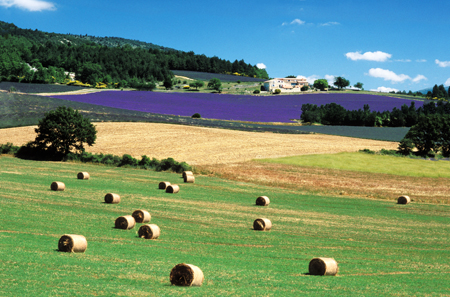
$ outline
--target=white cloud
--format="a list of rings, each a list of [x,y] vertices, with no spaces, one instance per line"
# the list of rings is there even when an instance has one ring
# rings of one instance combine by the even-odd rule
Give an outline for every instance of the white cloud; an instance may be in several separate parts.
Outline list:
[[[450,67],[450,61],[440,61],[437,59],[436,58],[435,62],[438,66],[443,67]]]
[[[305,23],[306,22],[299,19],[295,19],[289,24],[293,25],[296,24],[301,25]]]
[[[298,74],[297,78],[306,78],[307,82],[311,85],[315,82],[314,81],[320,78],[318,75],[312,75],[308,77],[303,76],[299,75]]]
[[[329,85],[333,85],[335,80],[335,76],[333,75],[328,75],[328,74],[323,77],[327,80]]]
[[[418,82],[422,80],[429,80],[423,75],[418,75],[413,79],[411,80],[414,82]]]
[[[303,21],[297,18],[298,19],[295,19],[289,23],[288,22],[284,22],[283,21],[282,26],[290,25],[288,24],[293,25],[301,25],[305,24],[305,21]]]
[[[350,52],[345,54],[346,57],[354,61],[361,60],[375,61],[379,62],[383,62],[389,59],[393,55],[384,52],[378,51],[374,52],[366,52],[362,55],[361,52]]]
[[[411,60],[409,59],[398,59],[394,61],[398,62],[411,62]]]
[[[0,0],[0,6],[3,6],[8,8],[11,7],[16,7],[30,11],[56,10],[56,8],[54,4],[50,2],[38,0]]]
[[[448,78],[444,84],[448,86],[450,86],[450,78]]]
[[[338,22],[328,22],[326,23],[322,23],[318,25],[321,26],[329,26],[336,25],[340,25],[340,23]]]
[[[425,59],[417,59],[416,62],[421,62],[419,63],[426,62],[428,61]]]
[[[266,69],[266,65],[262,63],[257,63],[256,65],[258,69]]]
[[[400,90],[396,89],[387,87],[381,86],[383,87],[379,87],[376,89],[372,89],[369,91],[380,92],[388,93],[392,91],[398,92]]]
[[[408,79],[412,79],[408,75],[402,74],[398,75],[392,71],[386,69],[376,68],[371,68],[368,75],[374,77],[378,78],[382,78],[386,81],[391,81],[394,83],[403,82]]]

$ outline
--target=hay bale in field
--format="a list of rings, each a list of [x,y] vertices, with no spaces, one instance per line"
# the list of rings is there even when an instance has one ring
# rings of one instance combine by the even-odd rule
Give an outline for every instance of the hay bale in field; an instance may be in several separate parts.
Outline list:
[[[254,230],[264,231],[268,231],[272,228],[272,224],[270,220],[265,218],[259,218],[255,220],[253,224]]]
[[[132,214],[132,216],[138,224],[139,223],[145,223],[150,222],[151,218],[151,216],[149,212],[145,210],[135,210]]]
[[[403,195],[399,197],[398,200],[398,204],[407,204],[411,202],[411,200],[409,196]]]
[[[64,191],[65,189],[65,184],[62,182],[52,182],[51,186],[51,190],[56,191]]]
[[[171,183],[166,181],[162,181],[164,182],[160,182],[159,185],[159,189],[161,189],[165,190],[167,187],[171,185]]]
[[[83,180],[87,180],[91,177],[90,176],[88,172],[80,172],[77,174],[77,178]]]
[[[87,241],[85,237],[81,235],[65,234],[59,239],[58,246],[59,251],[75,253],[82,253],[86,251],[87,247]]]
[[[332,258],[328,258],[318,257],[320,258],[315,258],[310,261],[309,266],[309,274],[312,275],[330,275],[335,276],[338,272],[338,265],[336,261]]]
[[[178,185],[174,184],[173,185],[169,185],[166,189],[166,193],[178,193],[179,191],[180,190]]]
[[[160,235],[160,229],[157,225],[153,224],[145,224],[140,227],[138,231],[138,235],[140,238],[151,239],[157,239]]]
[[[204,278],[203,273],[200,268],[194,265],[190,264],[181,263],[176,265],[171,271],[170,276],[170,281],[172,285],[183,286],[201,286],[203,282]]]
[[[109,193],[105,195],[104,200],[105,198],[105,203],[107,203],[116,204],[120,202],[120,196],[117,194],[113,193]]]
[[[193,176],[193,172],[191,171],[184,171],[182,174],[183,179],[187,177],[185,176]]]
[[[127,215],[119,217],[115,220],[115,227],[119,229],[123,229],[128,230],[134,228],[134,227],[136,223],[135,219],[130,215]]]
[[[195,177],[192,175],[186,175],[186,177],[184,177],[184,182],[187,183],[195,183]]]
[[[256,205],[263,206],[268,206],[270,203],[270,201],[268,197],[266,196],[261,196],[256,199]]]

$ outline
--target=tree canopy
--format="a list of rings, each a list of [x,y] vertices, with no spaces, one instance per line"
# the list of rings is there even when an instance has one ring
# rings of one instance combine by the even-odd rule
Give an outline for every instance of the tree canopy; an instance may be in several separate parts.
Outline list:
[[[325,79],[319,79],[315,80],[313,84],[314,88],[319,89],[322,91],[323,91],[328,88],[328,81]]]
[[[34,143],[35,146],[41,150],[48,150],[60,155],[65,156],[71,152],[84,152],[84,144],[91,146],[95,143],[96,137],[96,130],[93,124],[91,124],[90,120],[82,116],[78,111],[68,107],[61,106],[56,109],[45,114],[45,117],[39,121],[38,126],[35,130],[37,134]]]
[[[222,84],[220,80],[221,79],[216,78],[212,78],[208,83],[207,87],[220,92],[221,90]]]
[[[335,78],[334,85],[338,87],[340,89],[342,89],[348,87],[350,84],[349,80],[345,79],[344,77],[339,76]]]

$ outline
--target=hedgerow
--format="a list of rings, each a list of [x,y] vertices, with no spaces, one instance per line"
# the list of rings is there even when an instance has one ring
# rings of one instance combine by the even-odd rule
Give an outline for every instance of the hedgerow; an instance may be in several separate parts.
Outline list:
[[[171,171],[179,173],[184,171],[193,170],[191,166],[185,162],[178,162],[171,158],[160,160],[143,155],[140,161],[128,154],[124,154],[122,157],[110,154],[94,154],[87,152],[83,152],[81,153],[70,153],[65,156],[64,161],[73,161],[87,163],[102,164],[110,166],[135,168],[159,171]],[[31,142],[26,145],[20,147],[8,142],[7,144],[0,144],[0,154],[5,154],[12,155],[18,158],[36,160],[52,160],[50,155],[43,155],[38,153],[37,148],[31,145]]]

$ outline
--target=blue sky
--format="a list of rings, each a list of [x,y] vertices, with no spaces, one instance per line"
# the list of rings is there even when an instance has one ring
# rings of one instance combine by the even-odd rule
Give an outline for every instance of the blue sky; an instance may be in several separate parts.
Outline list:
[[[418,90],[438,84],[450,85],[450,53],[448,40],[450,1],[387,0],[369,1],[343,0],[338,1],[320,0],[288,0],[282,1],[250,0],[206,1],[202,0],[182,1],[169,0],[161,1],[146,0],[124,1],[111,0],[107,1],[80,0],[74,1],[0,0],[0,20],[12,23],[22,28],[51,32],[121,37],[153,43],[159,45],[234,61],[243,59],[248,63],[265,67],[270,77],[284,77],[288,75],[304,76],[310,80],[325,78],[332,82],[336,76],[344,76],[352,85],[362,81],[366,90]]]

